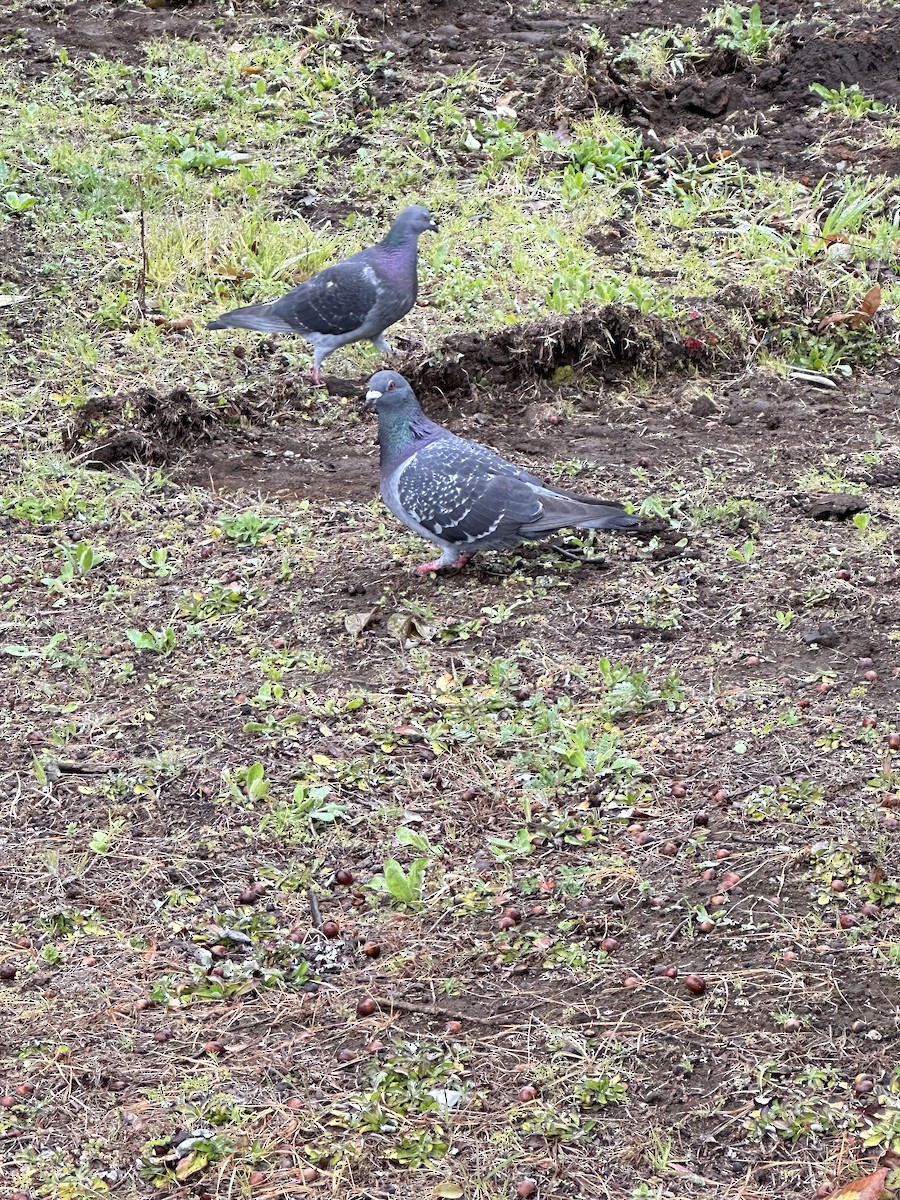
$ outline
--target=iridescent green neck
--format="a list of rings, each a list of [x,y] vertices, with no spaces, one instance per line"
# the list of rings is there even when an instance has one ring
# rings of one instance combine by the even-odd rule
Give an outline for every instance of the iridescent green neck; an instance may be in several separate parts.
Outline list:
[[[425,416],[414,397],[388,413],[379,415],[378,442],[380,447],[382,465],[397,463],[403,459],[423,442],[434,438],[441,431]]]
[[[416,242],[416,236],[410,233],[405,223],[399,221],[395,221],[382,241],[383,246],[391,248],[397,248],[408,244],[410,240]]]

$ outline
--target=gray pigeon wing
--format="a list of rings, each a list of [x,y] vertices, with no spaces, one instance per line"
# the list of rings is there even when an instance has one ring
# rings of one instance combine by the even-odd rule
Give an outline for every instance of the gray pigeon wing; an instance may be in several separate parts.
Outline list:
[[[323,269],[309,280],[297,286],[280,299],[272,303],[270,311],[276,317],[285,321],[295,330],[334,336],[340,336],[352,333],[364,326],[379,298],[380,292],[377,276],[372,267],[358,256]]]
[[[630,528],[639,524],[639,518],[626,514],[623,505],[618,502],[580,494],[556,487],[510,462],[488,448],[476,443],[451,435],[457,444],[479,455],[486,468],[490,468],[498,474],[511,477],[535,488],[541,504],[540,520],[532,527],[523,530],[523,536],[538,537],[543,533],[565,527]]]
[[[522,479],[513,467],[492,452],[453,437],[432,443],[413,455],[403,469],[397,482],[397,497],[404,510],[422,528],[448,544],[463,546],[488,539],[493,548],[516,545],[522,538],[520,529],[538,520],[542,513],[542,504],[527,476]],[[511,468],[512,472],[498,470],[498,466]]]

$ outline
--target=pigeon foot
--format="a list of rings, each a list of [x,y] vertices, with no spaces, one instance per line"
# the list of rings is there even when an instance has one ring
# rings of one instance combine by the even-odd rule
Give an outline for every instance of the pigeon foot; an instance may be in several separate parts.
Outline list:
[[[321,377],[320,371],[318,367],[314,367],[310,373],[309,378],[311,383],[316,386],[324,386],[324,382]]]
[[[420,565],[416,568],[416,573],[421,576],[441,571],[446,569],[461,570],[472,555],[462,552],[455,561],[449,564],[445,564],[440,558],[434,560]]]

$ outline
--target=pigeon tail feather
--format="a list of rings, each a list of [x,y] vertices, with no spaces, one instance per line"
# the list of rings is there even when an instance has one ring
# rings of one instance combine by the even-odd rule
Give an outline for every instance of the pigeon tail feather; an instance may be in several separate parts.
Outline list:
[[[270,301],[240,308],[219,316],[207,324],[207,329],[242,328],[262,332],[289,333],[297,331],[283,319],[272,314]]]
[[[625,512],[622,506],[615,502],[594,502],[578,503],[561,497],[562,503],[555,504],[551,501],[544,501],[542,516],[522,529],[524,534],[526,528],[529,537],[549,533],[561,528],[594,529],[629,529],[640,525],[640,517]]]

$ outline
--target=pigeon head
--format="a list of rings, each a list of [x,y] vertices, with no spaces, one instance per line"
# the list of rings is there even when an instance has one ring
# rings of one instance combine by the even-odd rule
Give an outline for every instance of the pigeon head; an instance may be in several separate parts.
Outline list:
[[[379,418],[405,413],[419,408],[417,399],[411,387],[405,378],[397,372],[390,370],[376,372],[369,380],[366,396],[366,406],[375,410]]]
[[[374,409],[378,418],[378,442],[381,449],[381,461],[383,470],[391,467],[413,452],[418,446],[439,436],[442,430],[425,416],[411,387],[405,378],[394,370],[378,371],[369,381],[366,398],[366,406]]]
[[[423,206],[413,205],[407,207],[400,212],[392,224],[385,241],[387,245],[399,245],[411,239],[416,240],[421,233],[427,231],[436,231],[438,227],[429,210]]]

